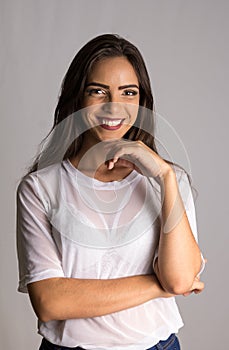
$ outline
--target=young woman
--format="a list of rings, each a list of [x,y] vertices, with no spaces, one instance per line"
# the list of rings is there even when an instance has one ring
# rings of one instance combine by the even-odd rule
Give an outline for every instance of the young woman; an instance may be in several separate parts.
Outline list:
[[[17,234],[20,280],[19,291],[28,292],[35,312],[38,318],[38,332],[44,337],[39,350],[56,349],[88,349],[101,350],[180,349],[178,340],[175,334],[183,324],[175,300],[174,295],[200,293],[205,285],[198,279],[204,262],[197,243],[195,212],[189,179],[184,170],[159,156],[154,141],[154,106],[148,74],[140,52],[133,44],[116,35],[106,34],[97,37],[87,43],[77,54],[72,62],[64,79],[55,115],[54,125],[44,148],[27,175],[20,183],[17,194]]]

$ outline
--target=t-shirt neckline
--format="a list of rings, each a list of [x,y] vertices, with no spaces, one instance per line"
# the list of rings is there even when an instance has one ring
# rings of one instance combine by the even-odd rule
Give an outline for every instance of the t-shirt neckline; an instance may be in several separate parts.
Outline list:
[[[85,185],[91,187],[91,185],[103,189],[113,186],[116,188],[119,188],[128,185],[132,182],[137,178],[141,177],[141,175],[137,171],[133,169],[126,177],[120,180],[117,180],[105,182],[94,178],[89,176],[85,174],[79,170],[73,165],[69,159],[64,159],[63,164],[67,171],[71,173],[71,175],[75,177],[80,183]]]

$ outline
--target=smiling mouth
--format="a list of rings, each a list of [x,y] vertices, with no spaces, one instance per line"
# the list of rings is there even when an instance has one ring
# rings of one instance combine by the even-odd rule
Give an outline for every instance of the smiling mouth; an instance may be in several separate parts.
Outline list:
[[[122,125],[124,121],[124,119],[115,119],[98,117],[99,125],[105,129],[110,130],[115,130],[119,129]]]

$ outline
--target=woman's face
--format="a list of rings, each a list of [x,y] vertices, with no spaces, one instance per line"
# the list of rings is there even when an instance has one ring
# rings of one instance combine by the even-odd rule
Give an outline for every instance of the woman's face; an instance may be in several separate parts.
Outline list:
[[[137,117],[140,97],[139,94],[139,83],[134,70],[130,62],[124,57],[115,57],[113,58],[106,58],[99,61],[95,64],[88,77],[83,99],[83,108],[87,107],[83,114],[90,129],[87,134],[91,142],[95,143],[102,141],[122,138],[134,123]]]

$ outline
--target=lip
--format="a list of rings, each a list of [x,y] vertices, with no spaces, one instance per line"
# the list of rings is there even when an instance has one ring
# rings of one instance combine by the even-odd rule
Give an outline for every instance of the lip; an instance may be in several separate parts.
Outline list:
[[[101,117],[97,117],[99,124],[99,126],[103,128],[103,129],[110,130],[117,130],[121,128],[125,119],[126,118],[113,118]],[[103,120],[106,120],[108,122],[112,122],[110,123],[120,121],[120,123],[116,125],[110,125],[103,123]]]

